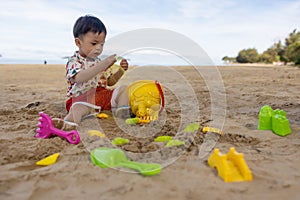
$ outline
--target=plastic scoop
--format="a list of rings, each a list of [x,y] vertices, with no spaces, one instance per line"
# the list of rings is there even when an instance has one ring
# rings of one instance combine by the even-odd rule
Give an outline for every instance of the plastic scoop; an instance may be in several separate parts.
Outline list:
[[[65,138],[69,143],[73,144],[77,144],[80,142],[80,138],[79,133],[75,130],[70,131],[68,132],[58,129],[54,127],[51,119],[48,115],[42,112],[40,112],[39,115],[40,115],[38,127],[39,127],[36,132],[38,133],[34,136],[37,138],[48,138],[52,136],[52,135],[56,135],[60,137]]]
[[[97,130],[88,130],[88,134],[92,137],[93,136],[97,136],[103,138],[107,137],[106,136],[105,134]]]
[[[192,123],[188,125],[187,125],[184,130],[184,132],[194,132],[198,130],[200,126],[198,123]]]
[[[167,142],[172,140],[173,138],[170,136],[157,136],[159,137],[155,138],[154,142]]]
[[[121,137],[118,137],[114,138],[114,139],[111,143],[114,145],[123,145],[129,143],[129,140]]]
[[[95,148],[91,153],[91,159],[93,163],[94,164],[102,168],[115,167],[123,167],[133,169],[139,172],[143,175],[148,176],[156,175],[156,174],[160,173],[162,167],[160,164],[152,163],[143,163],[135,162],[128,160],[128,159],[123,151],[119,149],[109,148]]]
[[[61,153],[57,153],[53,154],[37,162],[36,161],[36,165],[48,166],[49,165],[55,164],[60,154]]]
[[[186,143],[184,141],[178,140],[171,140],[167,142],[166,147],[171,147],[184,145]]]
[[[98,118],[103,119],[107,119],[108,117],[108,115],[104,113],[100,113],[95,116]]]
[[[140,119],[136,117],[137,118],[129,118],[125,120],[125,123],[128,125],[135,125],[139,123],[140,121]]]

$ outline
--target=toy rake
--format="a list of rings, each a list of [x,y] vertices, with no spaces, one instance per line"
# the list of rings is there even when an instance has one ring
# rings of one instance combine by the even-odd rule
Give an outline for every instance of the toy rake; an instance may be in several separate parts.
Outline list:
[[[60,137],[65,138],[69,143],[73,144],[77,144],[80,142],[80,138],[79,134],[77,130],[68,131],[68,132],[55,128],[50,117],[46,114],[40,111],[39,116],[40,114],[38,128],[36,132],[38,133],[34,136],[37,138],[48,138],[54,135],[56,135]]]

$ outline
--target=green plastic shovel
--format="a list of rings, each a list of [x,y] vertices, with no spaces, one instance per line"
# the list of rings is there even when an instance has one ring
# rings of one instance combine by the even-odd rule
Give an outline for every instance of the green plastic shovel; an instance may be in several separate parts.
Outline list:
[[[142,175],[149,176],[155,175],[159,173],[160,173],[162,167],[160,164],[152,163],[142,163],[130,161],[122,150],[113,148],[106,148],[102,147],[104,148],[99,148],[93,149],[91,153],[91,157],[92,163],[102,168],[115,167],[123,167],[132,169],[136,170],[142,174]]]

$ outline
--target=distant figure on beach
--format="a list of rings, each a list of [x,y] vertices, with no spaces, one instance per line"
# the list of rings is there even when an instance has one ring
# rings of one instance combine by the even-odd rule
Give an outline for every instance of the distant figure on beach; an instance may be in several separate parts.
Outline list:
[[[101,20],[93,16],[87,15],[77,19],[73,28],[73,33],[76,45],[79,49],[68,60],[66,65],[67,93],[68,98],[66,102],[66,108],[68,113],[64,120],[66,124],[77,125],[81,122],[82,118],[87,115],[94,109],[111,110],[116,117],[129,115],[130,111],[130,107],[128,105],[128,97],[126,93],[126,86],[119,86],[113,89],[107,89],[107,80],[102,73],[116,62],[116,54],[111,55],[101,61],[99,58],[100,54],[102,53],[107,31],[105,26],[101,21]],[[122,59],[120,63],[121,67],[126,71],[128,68],[128,63],[126,59]]]
[[[45,59],[44,62],[45,66],[47,63],[47,61]]]

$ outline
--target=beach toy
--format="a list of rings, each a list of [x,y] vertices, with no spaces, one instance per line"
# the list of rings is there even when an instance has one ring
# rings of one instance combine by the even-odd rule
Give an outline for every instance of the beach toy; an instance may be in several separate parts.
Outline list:
[[[103,72],[103,76],[107,79],[107,82],[108,86],[112,86],[116,84],[121,77],[122,77],[125,72],[125,71],[120,65],[114,64],[112,66],[107,69]]]
[[[274,110],[270,107],[271,106],[266,105],[261,108],[259,115],[258,129],[261,130],[272,130],[273,132],[274,133],[280,136],[285,136],[291,133],[291,131],[288,119],[286,117],[286,112],[283,110],[278,109]]]
[[[114,138],[114,140],[112,142],[113,145],[123,145],[129,143],[129,140],[121,137],[118,137]]]
[[[105,138],[107,136],[105,134],[97,130],[88,130],[88,132],[91,137],[94,136],[98,136],[102,138]]]
[[[261,130],[272,130],[272,124],[271,119],[274,114],[274,112],[272,108],[268,105],[263,106],[260,110],[259,115],[259,120],[258,129]]]
[[[280,136],[285,136],[291,133],[291,129],[290,128],[288,119],[286,118],[286,114],[284,110],[275,109],[274,114],[272,117],[272,129],[274,133]]]
[[[39,116],[40,114],[38,128],[36,132],[38,133],[34,136],[37,138],[48,138],[54,135],[56,135],[60,137],[65,138],[69,143],[74,144],[78,144],[80,141],[80,137],[78,132],[77,131],[77,130],[68,131],[68,132],[58,129],[54,127],[51,119],[48,115],[40,111]]]
[[[57,160],[60,154],[58,153],[54,153],[56,154],[53,154],[37,162],[36,161],[36,165],[40,165],[45,166],[51,165],[55,163],[56,163]]]
[[[223,133],[220,129],[211,127],[203,127],[202,130],[203,133],[211,132],[212,133],[216,133],[220,135],[223,135]]]
[[[173,139],[171,136],[159,136],[155,138],[154,142],[167,142]]]
[[[214,151],[210,156],[208,159],[208,165],[213,168],[217,168],[218,174],[225,182],[234,182],[247,181],[251,181],[252,179],[252,173],[249,168],[246,162],[242,153],[240,153],[236,152],[234,148],[232,146],[227,154],[221,154],[219,150],[220,149],[214,149]]]
[[[113,167],[111,168],[119,167],[123,167],[133,169],[146,176],[151,176],[160,173],[162,167],[160,164],[152,163],[142,163],[130,161],[122,150],[118,149],[111,148],[107,148],[103,147],[104,148],[97,148],[91,151],[91,159],[93,164],[103,168]]]
[[[140,121],[140,119],[136,117],[137,118],[129,118],[125,120],[125,123],[128,125],[135,125],[139,123]]]
[[[157,120],[158,118],[159,113],[163,110],[164,106],[164,95],[163,90],[161,85],[158,81],[148,80],[140,80],[130,84],[127,88],[127,92],[129,99],[129,104],[134,115],[142,120]]]
[[[180,146],[185,144],[185,142],[180,140],[171,140],[167,142],[166,147]]]
[[[145,116],[144,117],[140,117],[139,119],[139,123],[149,123],[153,120],[157,120],[158,118],[159,117]]]
[[[122,61],[120,60],[126,59],[128,61],[132,60],[131,59],[120,56],[115,56],[115,59],[118,61]]]
[[[125,120],[125,123],[128,125],[135,125],[143,123],[149,123],[153,120],[155,119],[149,116],[147,116],[145,117],[138,118],[138,117],[133,118],[129,118]]]
[[[184,132],[194,132],[198,130],[200,126],[198,123],[192,123],[188,125],[187,125],[184,130]]]
[[[108,117],[108,115],[104,113],[100,113],[95,116],[98,118],[103,119],[107,119]]]

